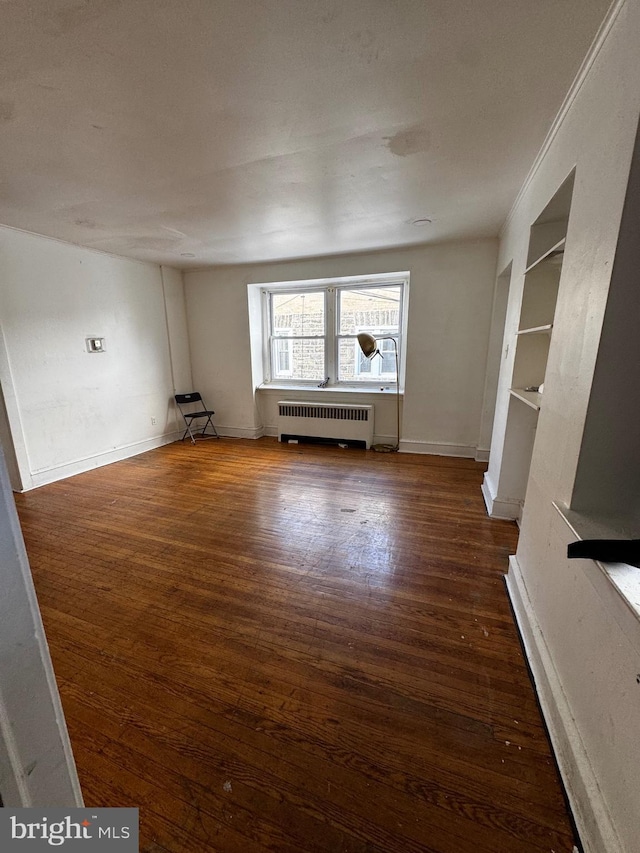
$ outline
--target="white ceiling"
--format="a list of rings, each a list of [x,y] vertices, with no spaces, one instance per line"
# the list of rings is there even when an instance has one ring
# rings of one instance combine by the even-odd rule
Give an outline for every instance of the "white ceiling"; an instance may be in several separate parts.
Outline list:
[[[436,241],[496,235],[607,10],[610,0],[28,0],[0,0],[0,223],[123,255],[185,267],[331,254]],[[426,227],[412,224],[417,217],[433,219]]]

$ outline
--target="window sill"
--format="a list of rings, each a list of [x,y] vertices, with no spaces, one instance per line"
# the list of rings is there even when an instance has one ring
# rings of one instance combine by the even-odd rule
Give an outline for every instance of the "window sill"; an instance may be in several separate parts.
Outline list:
[[[303,385],[276,383],[263,383],[255,389],[259,392],[276,392],[281,393],[285,391],[292,392],[310,394],[325,394],[329,393],[371,395],[396,396],[396,390],[394,386],[368,386],[364,387],[360,386],[329,386],[321,388],[316,385]],[[404,392],[401,388],[399,396],[404,397]]]
[[[636,638],[640,616],[640,568],[620,563],[605,563],[595,560],[585,560],[583,561],[596,568],[597,574],[589,572],[589,578],[601,597],[611,599],[611,593],[625,604],[626,620],[630,615],[636,624],[630,626]],[[575,511],[558,502],[553,502],[554,507],[574,535],[578,540],[593,539],[617,539],[637,537],[637,528],[634,536],[631,525],[608,522],[603,519],[596,520]]]

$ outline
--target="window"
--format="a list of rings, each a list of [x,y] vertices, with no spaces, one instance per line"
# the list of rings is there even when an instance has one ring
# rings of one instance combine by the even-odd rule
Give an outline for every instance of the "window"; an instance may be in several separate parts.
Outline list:
[[[267,382],[317,385],[328,378],[330,385],[364,385],[396,382],[396,344],[401,353],[407,300],[408,273],[358,278],[304,282],[279,283],[262,286],[265,336],[265,374]],[[379,353],[368,359],[363,355],[356,338],[360,332],[367,332],[377,339]]]
[[[269,292],[270,344],[271,377],[275,380],[290,379],[301,381],[319,381],[325,378],[324,363],[326,315],[325,294],[322,290]]]

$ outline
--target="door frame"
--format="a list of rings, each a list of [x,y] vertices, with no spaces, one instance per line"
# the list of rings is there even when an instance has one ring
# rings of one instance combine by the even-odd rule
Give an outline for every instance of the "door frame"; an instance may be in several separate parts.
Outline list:
[[[0,796],[5,807],[79,807],[84,804],[59,694],[57,687],[4,455],[0,451]]]

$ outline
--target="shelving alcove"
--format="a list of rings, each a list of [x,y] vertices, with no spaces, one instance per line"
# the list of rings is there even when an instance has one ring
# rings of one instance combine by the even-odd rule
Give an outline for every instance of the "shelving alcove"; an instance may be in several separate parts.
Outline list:
[[[544,397],[544,382],[558,296],[573,187],[573,172],[562,185],[530,228],[528,250],[518,327],[514,336],[515,353],[510,388],[510,395],[502,463],[504,487],[511,500],[519,504],[521,513],[524,502],[539,413]]]

